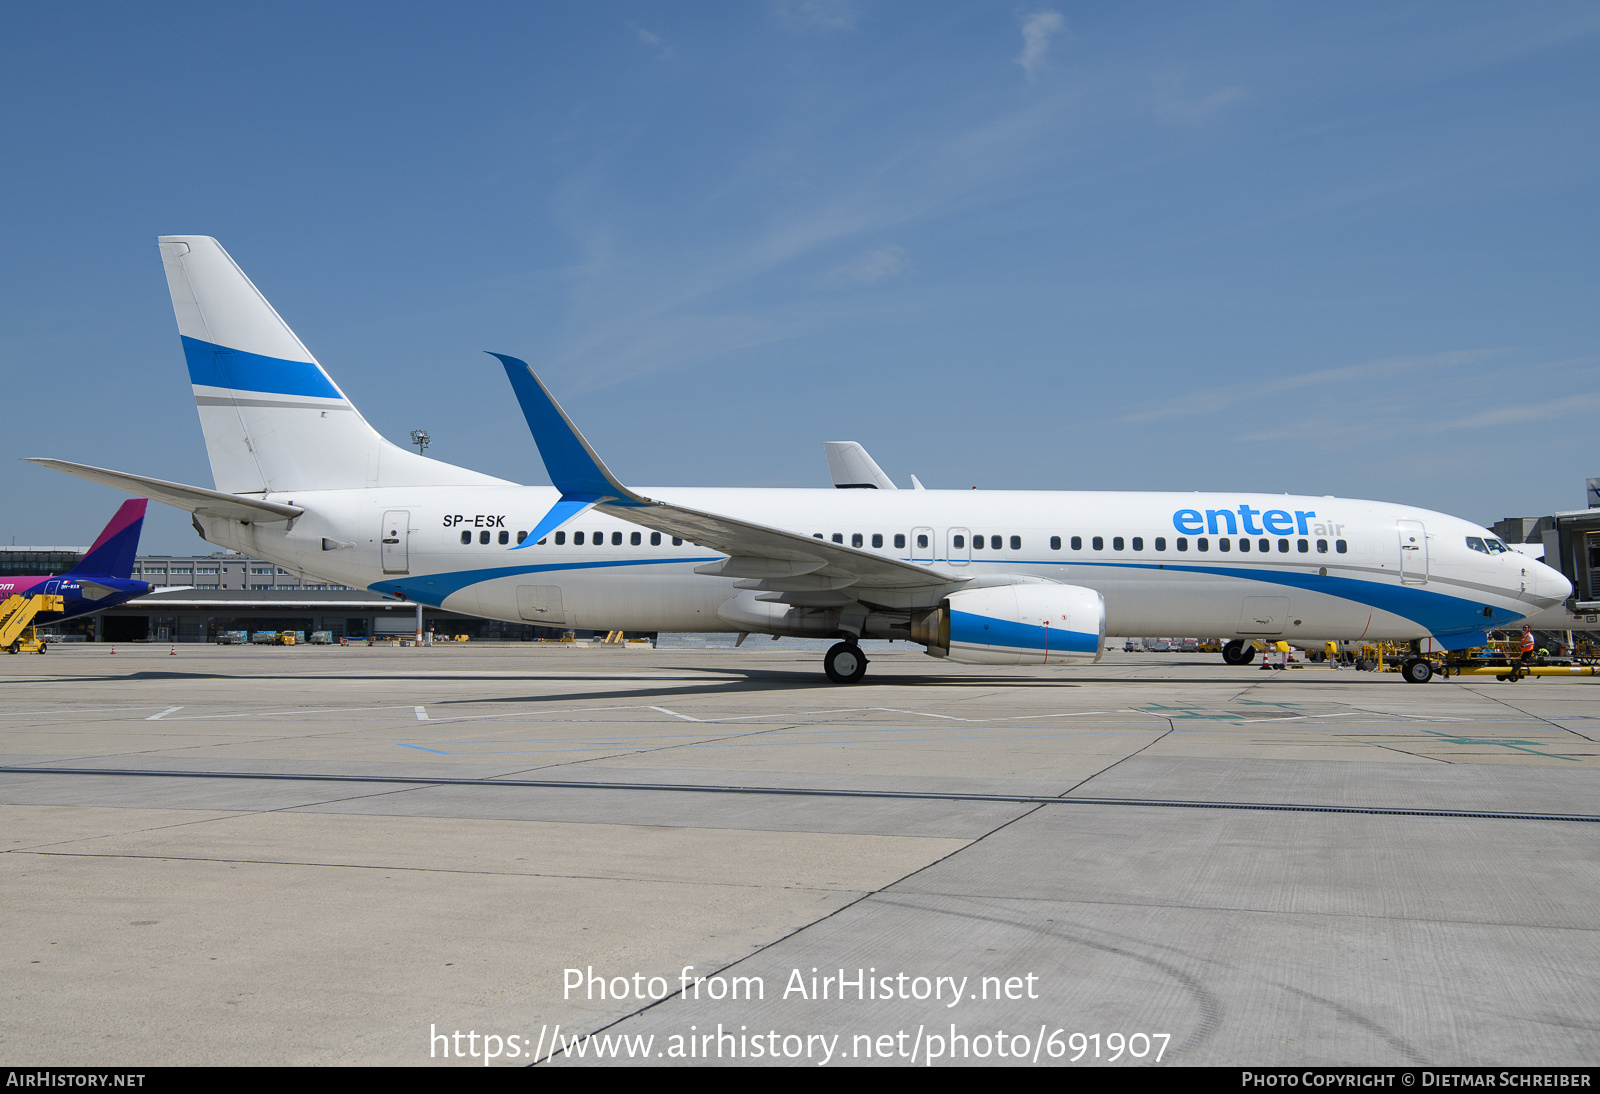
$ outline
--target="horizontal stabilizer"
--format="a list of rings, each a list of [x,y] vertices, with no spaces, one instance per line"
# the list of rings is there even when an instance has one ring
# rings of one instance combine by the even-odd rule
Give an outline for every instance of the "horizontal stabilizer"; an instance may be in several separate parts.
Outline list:
[[[140,495],[192,513],[234,520],[267,522],[289,520],[302,514],[304,510],[298,507],[249,498],[143,476],[48,458],[29,458],[28,461],[73,475],[132,494]]]

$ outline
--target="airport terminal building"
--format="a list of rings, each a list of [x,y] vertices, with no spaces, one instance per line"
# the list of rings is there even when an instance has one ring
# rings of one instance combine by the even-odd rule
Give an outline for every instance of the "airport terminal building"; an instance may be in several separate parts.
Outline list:
[[[43,632],[95,641],[215,642],[225,631],[328,631],[334,640],[413,635],[417,629],[419,605],[368,591],[302,577],[280,567],[229,550],[200,556],[138,555],[131,577],[154,585],[153,593],[100,613],[43,628]],[[568,631],[556,628],[487,620],[424,606],[422,613],[423,629],[441,635],[465,635],[478,640],[524,641],[562,637]],[[88,550],[82,546],[0,546],[0,576],[63,573],[72,569]]]

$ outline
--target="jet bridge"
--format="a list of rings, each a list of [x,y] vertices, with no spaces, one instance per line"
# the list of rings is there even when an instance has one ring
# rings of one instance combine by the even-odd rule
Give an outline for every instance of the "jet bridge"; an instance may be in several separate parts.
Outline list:
[[[1568,610],[1578,614],[1593,614],[1600,611],[1600,507],[1553,514],[1553,527],[1544,533],[1545,563],[1559,569],[1573,584],[1573,593],[1567,602]]]

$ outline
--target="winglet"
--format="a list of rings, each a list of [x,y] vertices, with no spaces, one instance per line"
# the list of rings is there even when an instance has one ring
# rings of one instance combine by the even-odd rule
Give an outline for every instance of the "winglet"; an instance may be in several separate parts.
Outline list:
[[[628,490],[611,472],[554,399],[527,363],[517,358],[490,352],[503,364],[552,482],[565,498],[588,499],[591,504],[602,501],[648,506],[650,501]]]

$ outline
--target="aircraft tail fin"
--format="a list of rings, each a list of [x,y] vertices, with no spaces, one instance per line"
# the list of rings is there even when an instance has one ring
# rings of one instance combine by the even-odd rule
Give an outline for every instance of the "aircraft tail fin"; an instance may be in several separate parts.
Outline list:
[[[90,548],[82,560],[71,572],[75,574],[100,575],[123,579],[130,578],[137,551],[148,502],[144,497],[124,501]]]
[[[860,443],[852,441],[831,441],[823,443],[831,477],[836,488],[843,489],[875,489],[890,490],[897,489],[894,484]]]
[[[498,484],[503,481],[431,460],[391,444],[371,427],[255,286],[214,238],[203,236],[165,236],[158,240],[217,490],[235,494],[426,485]]]

